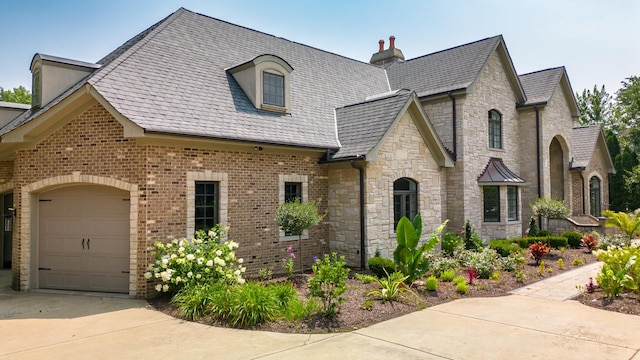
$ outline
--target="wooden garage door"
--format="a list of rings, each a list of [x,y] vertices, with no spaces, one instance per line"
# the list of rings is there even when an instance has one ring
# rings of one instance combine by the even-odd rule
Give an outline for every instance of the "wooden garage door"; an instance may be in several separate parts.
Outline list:
[[[39,215],[38,272],[40,288],[128,293],[129,281],[129,192],[102,186],[71,186],[40,194],[39,201]]]

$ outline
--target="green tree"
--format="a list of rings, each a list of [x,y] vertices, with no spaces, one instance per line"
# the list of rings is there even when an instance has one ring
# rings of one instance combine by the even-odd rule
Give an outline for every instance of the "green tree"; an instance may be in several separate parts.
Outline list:
[[[11,90],[5,90],[0,86],[0,101],[18,103],[27,104],[31,104],[31,95],[29,91],[23,86],[18,87]]]
[[[604,129],[617,131],[618,123],[613,115],[613,98],[605,89],[604,84],[599,90],[597,85],[594,85],[593,90],[585,89],[583,90],[582,94],[576,93],[576,100],[581,114],[580,119],[580,125],[591,125],[600,124]]]
[[[299,198],[294,199],[296,200],[283,203],[279,205],[276,210],[276,220],[279,227],[281,229],[287,234],[298,235],[298,256],[300,260],[300,271],[303,271],[301,241],[301,237],[304,230],[307,230],[315,226],[323,219],[326,214],[319,214],[318,209],[318,203],[308,202],[300,202]]]
[[[631,128],[634,128],[640,124],[640,77],[636,76],[630,76],[621,82],[622,86],[616,93],[616,107],[615,112],[620,118],[623,124]]]

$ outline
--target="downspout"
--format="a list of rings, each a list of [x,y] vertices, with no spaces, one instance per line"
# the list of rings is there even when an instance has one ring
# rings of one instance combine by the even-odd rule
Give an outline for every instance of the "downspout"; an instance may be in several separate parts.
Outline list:
[[[537,107],[534,107],[535,114],[536,128],[536,148],[537,170],[537,186],[538,198],[542,198],[541,181],[541,158],[540,147],[541,143],[540,138],[540,122],[539,111]]]
[[[536,128],[536,151],[537,173],[537,188],[538,198],[542,198],[541,177],[541,153],[540,148],[541,144],[540,135],[540,122],[539,109],[534,105]],[[542,229],[542,217],[539,215],[537,220],[539,225],[539,228]]]
[[[581,177],[582,189],[582,214],[586,214],[586,204],[585,199],[586,195],[585,186],[585,180],[584,176],[583,171],[579,171],[580,177]]]
[[[361,265],[360,269],[363,270],[365,269],[366,256],[365,255],[365,195],[364,168],[360,165],[356,165],[355,160],[351,160],[350,163],[353,168],[359,170],[359,190],[360,212],[360,259]]]
[[[457,121],[456,102],[455,98],[450,91],[447,94],[450,99],[451,99],[452,103],[452,132],[453,140],[452,144],[453,160],[456,161],[457,159]]]

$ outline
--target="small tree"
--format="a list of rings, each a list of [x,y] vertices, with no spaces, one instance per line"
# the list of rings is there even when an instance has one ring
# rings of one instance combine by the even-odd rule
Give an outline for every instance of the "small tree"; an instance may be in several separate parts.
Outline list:
[[[630,247],[631,240],[636,233],[640,230],[640,214],[637,209],[634,213],[615,212],[608,210],[602,211],[602,213],[606,218],[605,223],[605,227],[616,227],[626,234],[626,245]]]
[[[533,216],[540,216],[546,220],[551,219],[561,219],[566,217],[570,215],[570,211],[563,200],[560,200],[552,198],[538,198],[535,203],[531,207]],[[545,230],[548,230],[548,226],[545,226]]]
[[[302,258],[301,237],[303,232],[315,226],[324,218],[326,214],[319,214],[318,209],[319,199],[317,203],[309,202],[300,202],[299,197],[291,201],[279,204],[276,210],[276,220],[279,227],[281,229],[287,234],[296,235],[298,236],[298,248],[300,263],[300,271],[303,272]]]

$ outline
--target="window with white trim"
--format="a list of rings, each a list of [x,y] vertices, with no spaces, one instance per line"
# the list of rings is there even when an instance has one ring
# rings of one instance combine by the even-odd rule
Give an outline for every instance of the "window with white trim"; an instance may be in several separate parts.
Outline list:
[[[279,203],[283,203],[289,201],[294,201],[297,196],[302,201],[308,201],[309,197],[308,192],[308,175],[286,174],[281,174],[279,177]],[[282,229],[279,229],[279,237],[281,241],[297,240],[299,236],[286,234]],[[306,229],[302,235],[301,239],[308,239],[308,232]]]
[[[263,73],[263,104],[271,105],[281,107],[285,107],[285,80],[283,75],[281,75],[265,71]]]
[[[394,180],[393,191],[394,221],[394,229],[396,228],[398,223],[402,217],[406,217],[412,221],[417,214],[418,210],[417,183],[411,179],[407,178],[401,178],[395,181]]]
[[[193,238],[196,230],[201,229],[207,229],[218,223],[223,226],[227,226],[228,202],[228,178],[226,173],[219,173],[206,170],[204,171],[191,171],[187,172],[187,210],[186,233],[187,238]]]
[[[597,217],[601,216],[602,209],[601,200],[601,182],[599,178],[593,175],[589,181],[590,206],[590,215]]]
[[[195,208],[194,227],[195,231],[202,230],[208,231],[217,224],[219,223],[219,183],[215,181],[195,181]]]

